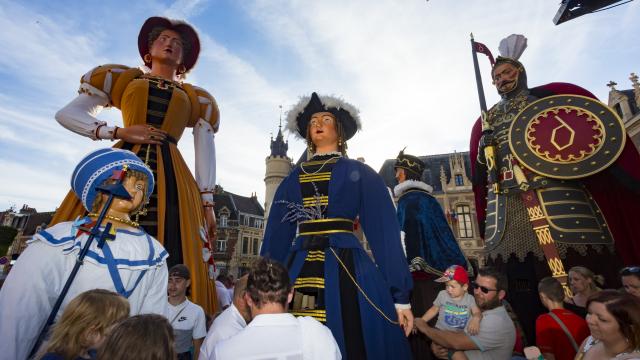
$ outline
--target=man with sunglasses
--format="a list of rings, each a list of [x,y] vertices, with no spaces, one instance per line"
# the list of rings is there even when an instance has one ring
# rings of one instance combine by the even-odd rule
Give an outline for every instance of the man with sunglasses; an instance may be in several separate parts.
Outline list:
[[[624,268],[620,271],[621,280],[622,286],[623,284],[624,291],[640,299],[640,266],[632,266]]]
[[[503,360],[511,359],[516,337],[515,327],[506,310],[502,305],[502,301],[506,295],[507,280],[504,274],[489,268],[479,270],[476,280],[473,284],[475,301],[482,312],[483,319],[480,324],[480,329],[478,335],[472,336],[464,332],[455,332],[436,329],[431,327],[420,318],[416,318],[415,324],[418,329],[433,341],[432,349],[436,356],[443,359],[460,358],[463,352],[467,359],[472,360],[480,359]]]

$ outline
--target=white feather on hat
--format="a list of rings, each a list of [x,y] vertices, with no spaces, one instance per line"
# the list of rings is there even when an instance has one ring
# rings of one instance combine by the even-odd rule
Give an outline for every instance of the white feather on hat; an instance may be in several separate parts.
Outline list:
[[[333,108],[337,109],[341,109],[348,112],[355,122],[358,131],[362,129],[361,120],[359,114],[359,110],[353,105],[347,102],[343,99],[337,96],[331,95],[317,95],[325,109]],[[296,104],[287,112],[286,119],[286,130],[294,134],[299,138],[303,139],[305,138],[301,135],[306,129],[298,129],[297,119],[300,114],[304,112],[311,99],[311,95],[308,96],[301,96]]]
[[[526,48],[527,46],[527,39],[525,36],[518,34],[513,34],[502,40],[499,45],[499,52],[502,57],[509,58],[514,60],[518,60]]]

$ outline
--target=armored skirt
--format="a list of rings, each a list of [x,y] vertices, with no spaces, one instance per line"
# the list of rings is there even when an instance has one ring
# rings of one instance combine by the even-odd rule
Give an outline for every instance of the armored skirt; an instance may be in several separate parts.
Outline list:
[[[347,359],[407,359],[411,356],[408,343],[401,328],[397,323],[397,315],[394,304],[408,304],[412,283],[400,240],[400,231],[391,197],[381,178],[369,167],[360,162],[336,156],[323,155],[315,157],[297,167],[280,184],[271,207],[261,254],[286,264],[296,292],[291,311],[296,315],[312,316],[329,327],[339,346],[343,357]],[[358,217],[375,262],[371,258],[353,232],[353,221]]]
[[[210,247],[205,234],[204,217],[200,189],[177,147],[177,143],[186,128],[202,126],[201,121],[211,118],[211,111],[206,105],[216,103],[206,91],[188,84],[180,84],[148,76],[138,69],[115,65],[98,66],[81,78],[81,93],[108,95],[109,106],[121,109],[124,127],[141,124],[157,127],[168,133],[168,139],[162,145],[134,144],[120,141],[113,146],[135,152],[154,172],[156,185],[145,213],[132,216],[146,232],[156,238],[169,252],[168,266],[183,262],[190,269],[192,276],[191,292],[193,301],[202,307],[208,315],[216,312],[217,300],[213,281],[210,277],[207,259],[203,257]],[[87,213],[76,194],[70,191],[56,212],[51,224],[74,219]]]

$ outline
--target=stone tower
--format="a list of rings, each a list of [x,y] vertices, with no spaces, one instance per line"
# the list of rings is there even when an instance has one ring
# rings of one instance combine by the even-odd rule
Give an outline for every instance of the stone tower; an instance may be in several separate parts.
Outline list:
[[[271,138],[271,142],[270,146],[271,150],[270,156],[266,157],[266,168],[265,179],[264,179],[266,188],[265,195],[265,203],[264,207],[265,211],[265,225],[268,218],[270,207],[277,189],[282,180],[292,171],[292,160],[287,157],[288,143],[284,140],[280,123],[277,135],[275,139]]]

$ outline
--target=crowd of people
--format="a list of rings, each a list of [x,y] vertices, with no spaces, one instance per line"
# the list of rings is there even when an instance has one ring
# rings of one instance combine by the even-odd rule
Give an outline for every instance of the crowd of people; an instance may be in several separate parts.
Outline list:
[[[262,257],[251,268],[249,272],[234,282],[233,302],[215,317],[207,329],[204,310],[187,299],[190,283],[190,270],[180,263],[169,270],[167,315],[151,314],[130,315],[129,301],[118,293],[102,289],[94,289],[81,293],[71,300],[39,349],[34,358],[47,360],[80,359],[201,359],[342,359],[341,351],[330,330],[312,317],[296,317],[289,313],[294,291],[286,269],[281,263]],[[640,337],[640,267],[626,267],[619,273],[624,287],[618,290],[596,288],[583,302],[586,318],[566,309],[576,300],[567,298],[559,281],[552,277],[543,278],[538,285],[538,296],[548,312],[536,318],[536,346],[523,348],[522,343],[518,344],[516,327],[506,308],[507,275],[489,268],[480,269],[472,281],[463,268],[455,265],[439,281],[446,282],[446,290],[442,290],[431,309],[415,320],[414,332],[432,340],[431,350],[438,359],[541,359],[530,354],[540,354],[545,360],[640,359]],[[571,287],[575,294],[580,294],[581,286],[573,282]],[[437,316],[437,324],[432,327],[428,322]],[[414,354],[415,358],[426,358],[426,354]]]

